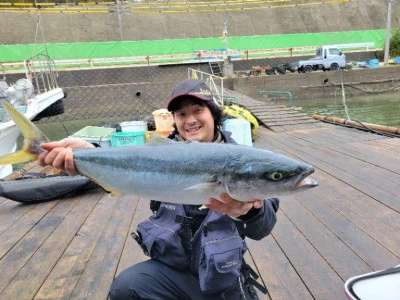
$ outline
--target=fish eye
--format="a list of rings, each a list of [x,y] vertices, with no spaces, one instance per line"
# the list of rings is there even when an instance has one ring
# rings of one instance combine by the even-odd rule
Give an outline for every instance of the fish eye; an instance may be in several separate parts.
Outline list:
[[[275,171],[277,172],[272,172],[269,176],[270,179],[274,181],[281,181],[279,180],[283,179],[283,174],[280,172]]]

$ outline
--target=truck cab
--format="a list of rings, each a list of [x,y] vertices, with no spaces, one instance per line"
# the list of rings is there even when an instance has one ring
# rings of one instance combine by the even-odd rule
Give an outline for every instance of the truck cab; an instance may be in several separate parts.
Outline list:
[[[304,60],[296,62],[292,64],[292,68],[299,72],[308,73],[312,71],[321,70],[337,70],[340,68],[346,68],[346,58],[340,49],[334,46],[321,46],[316,48],[315,53],[315,57],[308,60]]]

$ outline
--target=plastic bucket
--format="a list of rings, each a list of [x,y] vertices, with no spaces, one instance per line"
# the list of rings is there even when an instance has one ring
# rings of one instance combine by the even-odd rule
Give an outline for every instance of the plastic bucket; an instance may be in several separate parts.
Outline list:
[[[152,113],[154,118],[156,129],[158,131],[167,131],[171,132],[174,130],[173,126],[172,126],[174,122],[172,113],[170,112],[166,109],[160,109],[158,110],[157,110]]]
[[[70,136],[70,137],[86,139],[85,140],[91,143],[96,143],[100,145],[102,147],[111,147],[111,135],[115,133],[116,129],[114,128],[103,127],[91,126],[87,126],[82,129]]]
[[[147,123],[143,121],[130,121],[126,122],[120,123],[121,131],[124,132],[143,132],[147,131]]]
[[[250,122],[244,119],[237,118],[235,119],[226,119],[223,123],[223,129],[232,133],[232,138],[239,144],[243,145],[252,146],[252,140],[251,127]]]

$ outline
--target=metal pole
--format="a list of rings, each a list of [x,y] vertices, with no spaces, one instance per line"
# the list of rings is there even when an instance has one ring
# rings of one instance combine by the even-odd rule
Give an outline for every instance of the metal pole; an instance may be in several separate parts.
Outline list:
[[[384,65],[386,66],[388,63],[389,54],[390,42],[391,21],[391,9],[393,0],[388,0],[388,9],[387,22],[386,37],[385,41],[384,60]]]
[[[226,62],[228,59],[228,23],[226,19],[224,22],[224,34],[223,32],[224,37],[224,41],[226,52]]]
[[[123,38],[122,21],[122,16],[121,5],[121,1],[119,0],[117,0],[117,10],[118,18],[120,33],[120,37],[121,41],[125,40]]]

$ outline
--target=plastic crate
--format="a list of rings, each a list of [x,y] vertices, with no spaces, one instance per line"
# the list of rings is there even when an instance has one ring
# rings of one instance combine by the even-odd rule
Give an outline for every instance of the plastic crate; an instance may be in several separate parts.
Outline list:
[[[103,127],[91,126],[87,126],[82,129],[70,136],[70,137],[86,139],[85,140],[91,143],[96,143],[100,145],[102,147],[111,147],[111,136],[116,132],[116,128]]]
[[[120,132],[116,133],[111,136],[111,143],[112,147],[130,146],[134,146],[141,145],[145,144],[145,133],[144,131],[142,132]]]

